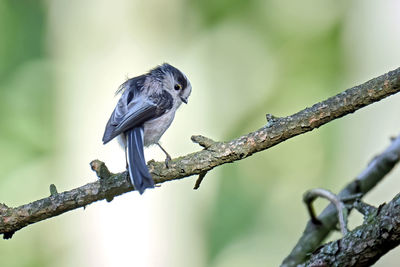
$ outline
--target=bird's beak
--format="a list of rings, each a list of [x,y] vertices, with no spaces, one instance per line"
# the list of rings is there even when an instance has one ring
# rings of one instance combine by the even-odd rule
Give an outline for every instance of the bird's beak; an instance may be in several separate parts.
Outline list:
[[[183,103],[187,104],[188,103],[188,99],[182,96],[180,96],[180,100],[181,99]]]

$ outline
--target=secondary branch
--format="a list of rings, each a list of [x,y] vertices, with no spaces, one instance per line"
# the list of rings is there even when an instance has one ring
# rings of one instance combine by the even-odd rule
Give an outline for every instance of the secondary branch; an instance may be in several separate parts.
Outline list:
[[[339,199],[345,199],[360,193],[363,197],[368,192],[389,173],[400,160],[400,134],[398,137],[393,139],[388,147],[380,154],[373,159],[364,170],[360,173],[356,179],[349,183],[346,187],[342,189],[338,195]],[[307,224],[305,230],[297,243],[289,255],[284,260],[281,267],[292,267],[304,262],[312,252],[318,248],[326,237],[335,229],[338,221],[337,216],[337,211],[335,206],[331,204],[325,208],[317,218],[320,223],[316,225],[311,219]]]
[[[394,199],[387,204],[382,205],[372,214],[364,218],[364,223],[350,232],[341,239],[329,243],[320,248],[311,256],[310,260],[300,266],[371,266],[382,256],[392,249],[400,244],[400,193]]]

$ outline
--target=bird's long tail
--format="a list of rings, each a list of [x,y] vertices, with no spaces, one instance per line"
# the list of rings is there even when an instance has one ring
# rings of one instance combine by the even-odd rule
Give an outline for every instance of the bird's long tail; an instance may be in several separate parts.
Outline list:
[[[135,189],[139,191],[142,195],[146,188],[154,188],[154,182],[150,174],[146,164],[144,156],[143,137],[143,127],[136,127],[126,132],[127,140],[128,167],[129,171],[130,179]]]

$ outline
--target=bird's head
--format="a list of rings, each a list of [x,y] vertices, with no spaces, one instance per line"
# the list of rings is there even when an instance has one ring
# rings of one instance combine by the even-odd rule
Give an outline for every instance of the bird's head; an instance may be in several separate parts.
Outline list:
[[[155,77],[162,82],[163,88],[167,90],[176,100],[179,104],[182,102],[186,104],[191,93],[192,87],[190,82],[184,74],[180,70],[167,63],[161,65],[150,71],[150,74]]]

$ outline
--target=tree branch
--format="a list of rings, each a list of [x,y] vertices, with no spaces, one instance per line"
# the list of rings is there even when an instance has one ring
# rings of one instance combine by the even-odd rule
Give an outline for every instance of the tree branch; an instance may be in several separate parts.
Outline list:
[[[400,91],[400,68],[373,79],[363,84],[347,90],[290,116],[281,118],[275,118],[269,121],[267,125],[256,131],[227,142],[215,142],[206,138],[195,137],[196,141],[206,149],[172,160],[166,169],[164,163],[151,161],[147,164],[156,184],[206,172],[217,166],[245,158],[257,152],[262,151],[295,136],[312,130],[335,119],[339,118]],[[9,237],[16,231],[28,225],[92,203],[99,200],[108,199],[132,190],[133,188],[126,179],[127,172],[116,174],[110,174],[109,178],[90,183],[78,188],[51,196],[16,208],[11,208],[4,205],[0,207],[0,233],[5,233],[4,237]]]
[[[326,189],[316,188],[317,189],[312,189],[306,192],[303,196],[303,201],[306,205],[312,222],[315,224],[321,224],[321,222],[317,219],[312,203],[317,197],[325,198],[331,202],[335,207],[337,211],[340,228],[343,235],[346,235],[348,231],[347,226],[347,218],[348,212],[346,207],[342,200],[336,195]]]
[[[305,261],[311,253],[319,247],[323,241],[335,227],[338,221],[336,208],[333,204],[329,204],[318,217],[319,224],[315,224],[310,219],[302,235],[296,245],[288,256],[284,260],[281,266],[284,267],[288,267],[297,266]],[[353,181],[346,186],[337,196],[342,200],[350,196],[361,193],[363,195],[370,191],[374,186],[386,176],[400,160],[400,135],[394,139],[386,150],[372,160],[364,171]]]
[[[387,204],[382,205],[376,212],[366,217],[363,224],[356,228],[341,239],[329,243],[320,248],[311,256],[310,260],[300,266],[371,266],[382,256],[392,249],[400,244],[400,193],[392,201]]]

